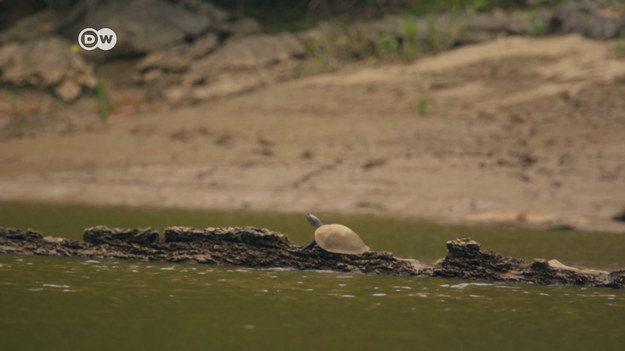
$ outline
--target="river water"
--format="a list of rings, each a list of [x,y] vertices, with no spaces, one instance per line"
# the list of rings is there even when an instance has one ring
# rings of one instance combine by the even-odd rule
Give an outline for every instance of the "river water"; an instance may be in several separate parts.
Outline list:
[[[435,278],[394,277],[312,271],[268,270],[176,264],[0,255],[0,349],[6,350],[366,350],[623,350],[625,346],[625,291],[574,287],[548,287],[523,284],[470,282]],[[470,234],[488,248],[522,257],[557,257],[567,264],[584,264],[609,269],[624,267],[625,237],[620,235],[535,231],[515,229],[443,227],[430,224],[361,217],[325,216],[357,228],[369,246],[428,261],[443,256],[445,240]],[[98,224],[130,226],[185,224],[197,226],[234,225],[258,225],[280,230],[305,243],[313,233],[302,216],[222,212],[36,205],[0,203],[0,225],[24,227],[22,220],[47,234],[80,237],[79,227]]]

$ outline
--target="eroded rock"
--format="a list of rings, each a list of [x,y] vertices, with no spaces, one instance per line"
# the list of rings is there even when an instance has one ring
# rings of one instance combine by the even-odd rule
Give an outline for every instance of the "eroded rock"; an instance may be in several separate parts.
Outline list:
[[[155,243],[159,238],[159,234],[151,228],[137,229],[111,228],[103,226],[98,226],[85,229],[83,236],[83,240],[88,243],[95,244],[107,244],[118,245],[121,243],[126,243],[144,245],[149,245]]]
[[[579,33],[594,39],[601,39],[599,40],[611,39],[620,36],[625,30],[625,12],[616,10],[618,8],[603,8],[599,2],[587,1],[575,1],[565,4],[557,8],[554,12],[551,21],[552,28],[555,32],[564,33]]]
[[[52,32],[55,27],[55,18],[54,13],[50,10],[46,10],[24,17],[11,26],[0,33],[0,44],[17,43],[22,43],[27,41],[39,39],[43,36]]]
[[[282,34],[264,35],[258,35],[236,38],[227,41],[219,50],[194,64],[189,73],[185,78],[186,83],[194,83],[209,80],[220,73],[226,71],[241,71],[261,69],[282,62],[287,61],[295,57],[300,57],[305,54],[305,50],[296,37],[288,33],[280,33]]]
[[[108,258],[134,260],[175,262],[253,267],[251,268],[272,267],[344,271],[353,271],[374,274],[423,276],[457,278],[473,280],[527,282],[550,285],[572,285],[617,288],[625,288],[625,271],[611,272],[570,267],[556,260],[536,259],[529,263],[513,257],[505,257],[495,252],[481,249],[479,242],[466,238],[447,241],[448,255],[431,266],[425,265],[416,260],[399,258],[387,252],[366,252],[360,255],[330,253],[318,247],[306,249],[291,241],[283,234],[262,228],[248,227],[206,228],[170,227],[166,229],[164,239],[159,239],[158,233],[150,228],[140,229],[108,228],[103,225],[85,229],[83,242],[58,238],[43,237],[41,233],[32,230],[8,229],[0,227],[0,253],[28,255],[67,256],[104,259]]]
[[[21,86],[29,86],[41,89],[51,89],[65,101],[72,101],[80,95],[83,88],[93,88],[96,83],[93,66],[87,63],[80,55],[73,54],[70,50],[72,43],[59,37],[51,36],[31,41],[23,44],[11,44],[0,47],[0,83]]]
[[[183,42],[188,38],[196,38],[207,32],[211,24],[211,20],[201,14],[190,11],[182,6],[167,1],[157,0],[135,0],[131,1],[113,1],[103,6],[98,7],[94,14],[83,27],[102,28],[111,28],[116,32],[118,39],[116,47],[106,56],[116,55],[146,53],[164,49]]]
[[[247,91],[263,85],[286,79],[294,73],[291,67],[281,70],[284,65],[288,65],[292,60],[302,58],[305,54],[304,48],[294,35],[287,33],[270,35],[255,35],[233,38],[229,40],[211,54],[193,63],[183,78],[183,86],[186,91],[185,97],[194,100],[204,100]]]
[[[146,71],[150,69],[161,69],[165,71],[176,72],[182,72],[186,71],[194,60],[205,56],[216,48],[218,44],[218,37],[214,34],[208,34],[190,44],[183,44],[150,53],[137,64],[137,69],[141,71]]]
[[[443,277],[456,277],[466,279],[505,280],[510,280],[512,272],[519,269],[522,264],[521,260],[515,258],[505,257],[493,251],[485,250],[480,250],[480,244],[473,240],[465,238],[452,240],[447,242],[448,255],[443,259],[437,262],[434,267],[433,275]]]

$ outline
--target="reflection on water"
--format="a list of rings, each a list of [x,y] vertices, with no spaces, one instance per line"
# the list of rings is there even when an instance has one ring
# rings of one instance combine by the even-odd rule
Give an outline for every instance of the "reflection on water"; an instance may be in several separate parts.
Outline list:
[[[579,350],[584,349],[621,350],[625,340],[625,292],[616,290],[534,286],[523,284],[487,283],[425,278],[371,276],[320,271],[267,270],[106,260],[86,260],[40,257],[0,256],[0,340],[6,350],[81,350],[142,350],[229,350],[346,349],[369,350],[391,349],[402,350],[497,349],[520,350]]]

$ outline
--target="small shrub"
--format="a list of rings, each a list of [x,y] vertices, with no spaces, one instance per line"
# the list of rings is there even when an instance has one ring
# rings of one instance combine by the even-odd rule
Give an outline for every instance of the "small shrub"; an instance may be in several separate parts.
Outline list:
[[[418,24],[413,21],[406,20],[404,23],[404,35],[401,46],[401,53],[402,57],[405,61],[410,62],[415,60],[417,56],[419,45],[419,40],[418,35],[419,31]]]
[[[536,11],[532,11],[531,18],[528,30],[528,34],[533,37],[540,36],[544,34],[545,34],[547,27],[545,21],[541,18],[538,15]]]
[[[614,54],[617,59],[624,59],[625,57],[625,30],[621,30],[618,37],[617,38],[614,43]]]
[[[435,53],[439,51],[440,49],[440,40],[439,35],[437,32],[436,24],[437,22],[437,17],[435,16],[430,16],[428,20],[428,36],[429,40],[430,50]]]
[[[396,57],[399,51],[399,42],[391,33],[387,31],[383,31],[378,42],[376,46],[377,46],[376,50],[379,56],[383,58],[392,58]]]

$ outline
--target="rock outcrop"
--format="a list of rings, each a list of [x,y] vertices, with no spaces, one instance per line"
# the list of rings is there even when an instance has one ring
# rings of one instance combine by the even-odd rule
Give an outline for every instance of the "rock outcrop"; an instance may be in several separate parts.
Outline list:
[[[67,40],[53,36],[38,39],[22,44],[8,44],[0,47],[0,84],[6,84],[16,86],[32,86],[51,90],[64,101],[73,101],[80,95],[84,88],[93,88],[97,84],[93,71],[93,66],[85,61],[80,55],[75,54],[70,51],[72,43]]]
[[[458,239],[447,242],[448,255],[431,266],[425,265],[414,259],[398,258],[387,252],[367,252],[360,255],[338,254],[330,253],[318,247],[306,249],[288,239],[286,235],[266,229],[251,227],[206,228],[170,227],[165,229],[164,238],[160,239],[158,233],[151,229],[126,229],[99,226],[85,229],[83,241],[46,237],[35,231],[0,227],[0,253],[6,254],[137,260],[148,261],[158,261],[258,268],[277,267],[285,268],[344,271],[356,271],[369,274],[457,278],[472,280],[523,282],[551,285],[571,285],[625,289],[625,271],[611,272],[570,267],[555,260],[536,259],[530,263],[517,258],[505,257],[495,252],[481,249],[479,243],[470,239]]]
[[[96,84],[90,61],[97,62],[116,60],[137,59],[135,83],[146,89],[145,99],[161,99],[170,104],[208,100],[243,92],[294,77],[310,68],[299,64],[306,58],[323,62],[334,56],[351,60],[375,55],[384,57],[387,52],[412,60],[421,55],[510,35],[533,35],[577,33],[596,39],[610,39],[625,35],[625,12],[606,1],[573,1],[550,9],[546,7],[535,11],[506,12],[499,10],[486,13],[467,11],[418,17],[392,16],[340,26],[325,24],[304,32],[266,34],[257,20],[238,16],[203,0],[135,0],[129,1],[113,0],[90,5],[78,2],[65,17],[49,9],[21,19],[0,34],[0,85],[24,85],[43,90],[51,90],[64,101],[71,102]],[[114,29],[118,39],[116,46],[109,51],[92,50],[71,54],[69,49],[79,32],[86,27]]]

